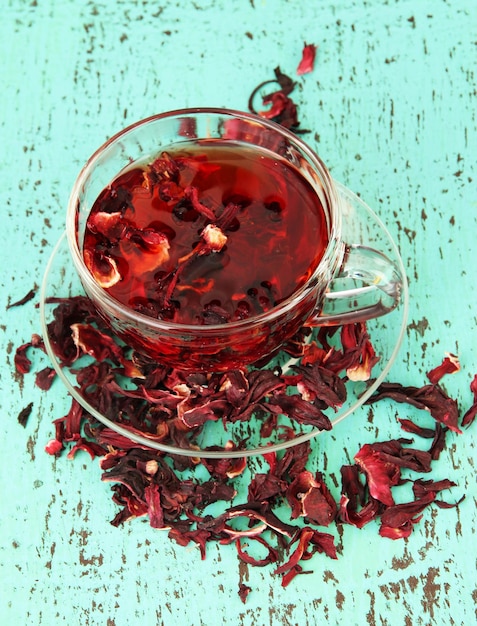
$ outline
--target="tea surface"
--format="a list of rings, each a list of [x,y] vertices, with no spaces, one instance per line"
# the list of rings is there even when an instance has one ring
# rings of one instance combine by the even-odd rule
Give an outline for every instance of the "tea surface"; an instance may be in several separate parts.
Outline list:
[[[324,212],[318,197],[306,179],[287,161],[267,152],[208,140],[200,144],[188,144],[180,149],[161,153],[155,160],[144,166],[135,165],[121,173],[98,197],[88,218],[83,249],[85,263],[100,285],[119,301],[134,310],[156,318],[195,324],[219,324],[263,313],[291,295],[304,284],[319,262],[328,242]]]

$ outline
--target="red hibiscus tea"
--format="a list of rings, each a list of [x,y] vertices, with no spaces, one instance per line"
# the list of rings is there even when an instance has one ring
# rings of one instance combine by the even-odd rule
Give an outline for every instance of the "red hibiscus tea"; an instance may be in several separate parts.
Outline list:
[[[328,244],[328,232],[323,208],[313,188],[291,163],[263,149],[217,140],[207,140],[196,143],[188,143],[164,152],[145,164],[134,164],[123,172],[99,195],[88,217],[83,246],[83,257],[86,265],[98,283],[114,298],[134,311],[162,320],[195,325],[216,325],[241,320],[264,313],[290,296],[306,282],[319,263]]]

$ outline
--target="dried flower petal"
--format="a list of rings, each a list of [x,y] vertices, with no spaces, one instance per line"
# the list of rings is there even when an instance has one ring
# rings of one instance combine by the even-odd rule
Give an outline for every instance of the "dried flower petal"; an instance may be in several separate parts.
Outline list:
[[[432,384],[437,384],[445,374],[450,374],[458,372],[460,369],[460,364],[457,356],[449,353],[445,357],[440,365],[428,372],[427,376],[429,380]]]
[[[314,69],[314,65],[317,48],[317,46],[313,44],[305,44],[302,53],[302,57],[296,71],[298,75],[302,75],[310,72]]]
[[[254,566],[262,567],[277,561],[279,557],[278,555],[278,551],[274,548],[260,536],[257,536],[252,539],[258,542],[263,545],[267,548],[268,552],[267,556],[261,559],[257,559],[253,557],[247,553],[243,550],[239,538],[236,539],[235,542],[236,547],[239,558],[244,562]]]
[[[462,426],[470,426],[473,422],[477,414],[477,373],[473,379],[470,385],[470,389],[473,393],[474,398],[473,399],[473,403],[471,407],[467,410],[463,417],[462,422]]]
[[[421,388],[410,386],[406,387],[398,383],[382,383],[377,391],[367,402],[372,403],[384,398],[389,398],[402,403],[407,403],[420,409],[428,411],[436,420],[449,428],[456,433],[461,433],[458,424],[459,415],[457,402],[446,394],[442,388],[437,385],[425,385]]]
[[[11,308],[21,306],[25,304],[34,298],[36,294],[37,289],[33,288],[23,297],[19,300],[9,304],[6,307],[7,310]]]
[[[379,535],[393,539],[408,537],[412,531],[413,527],[421,518],[420,513],[431,503],[435,500],[435,492],[426,492],[421,498],[415,501],[402,504],[396,504],[385,509],[381,516],[381,526],[379,531]]]
[[[14,359],[15,368],[18,374],[26,374],[30,371],[32,363],[30,359],[26,355],[27,350],[32,346],[31,342],[28,342],[16,348]]]
[[[355,460],[359,466],[366,474],[370,493],[372,497],[389,506],[394,505],[394,499],[391,492],[391,487],[398,484],[400,477],[400,471],[399,467],[396,463],[384,459],[381,453],[373,448],[372,444],[365,444],[354,457]]]
[[[32,412],[33,406],[33,402],[30,402],[27,406],[22,409],[18,415],[17,421],[21,426],[26,427],[27,422]]]
[[[45,391],[49,390],[56,376],[56,371],[50,367],[46,367],[36,373],[35,378],[35,384],[41,389]]]
[[[84,324],[76,323],[71,325],[72,337],[74,343],[80,351],[91,356],[98,361],[103,361],[107,359],[112,359],[119,362],[123,356],[121,348],[118,345],[110,336],[103,333],[89,324]]]
[[[239,585],[239,589],[238,594],[242,602],[245,604],[247,600],[247,598],[249,594],[252,590],[250,586],[243,584],[245,583],[240,583]]]
[[[145,487],[144,494],[146,502],[148,507],[147,511],[151,527],[156,528],[164,528],[164,517],[160,497],[159,485],[152,483]]]
[[[74,446],[70,449],[67,455],[67,459],[73,459],[76,454],[80,449],[88,453],[93,460],[96,457],[105,455],[107,451],[103,447],[97,443],[93,441],[89,441],[81,437],[76,441]]]
[[[290,541],[289,548],[293,543],[298,542],[298,544],[287,561],[277,568],[274,572],[275,575],[285,574],[297,566],[302,559],[308,560],[315,552],[324,552],[329,558],[336,559],[337,557],[333,536],[328,534],[317,531],[308,527],[304,527],[299,530],[291,543]]]
[[[328,526],[334,519],[337,512],[337,508],[336,504],[323,480],[323,476],[319,473],[315,475],[308,471],[302,471],[291,483],[286,492],[286,498],[292,510],[291,515],[293,519],[300,517],[304,517],[311,523],[319,525]]]

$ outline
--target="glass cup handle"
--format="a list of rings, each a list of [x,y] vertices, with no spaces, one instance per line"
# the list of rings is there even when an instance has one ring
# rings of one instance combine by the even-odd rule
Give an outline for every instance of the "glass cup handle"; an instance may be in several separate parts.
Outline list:
[[[403,278],[397,266],[384,254],[372,248],[358,244],[345,244],[343,259],[340,270],[332,280],[325,294],[321,310],[307,321],[307,325],[316,326],[329,326],[364,321],[383,315],[391,311],[399,304],[403,282]]]

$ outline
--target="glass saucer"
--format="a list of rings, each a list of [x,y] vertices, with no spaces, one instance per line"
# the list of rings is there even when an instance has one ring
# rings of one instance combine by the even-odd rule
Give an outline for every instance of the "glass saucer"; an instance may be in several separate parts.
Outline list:
[[[45,272],[40,295],[40,312],[43,336],[47,352],[57,373],[71,396],[76,399],[85,410],[102,424],[139,445],[156,449],[169,454],[196,457],[217,458],[250,456],[284,449],[312,439],[326,432],[309,425],[299,424],[284,416],[279,416],[274,427],[264,440],[262,436],[263,416],[254,416],[245,422],[229,422],[222,420],[209,420],[187,443],[188,447],[179,447],[170,441],[155,438],[149,433],[132,432],[124,423],[118,423],[116,416],[91,404],[91,399],[84,396],[76,380],[77,370],[93,362],[92,356],[83,356],[68,367],[56,355],[48,334],[48,324],[52,321],[56,304],[48,302],[52,298],[67,298],[85,294],[72,262],[65,233],[62,234],[53,251]],[[400,303],[392,312],[367,322],[367,327],[374,349],[379,360],[373,368],[370,380],[366,382],[344,379],[348,398],[337,411],[330,409],[325,411],[334,426],[361,406],[371,396],[387,375],[399,351],[406,329],[408,309],[408,290],[403,264],[397,248],[385,226],[370,208],[354,194],[339,183],[335,183],[343,201],[343,239],[349,243],[359,243],[376,248],[385,254],[393,261],[403,277],[402,293]],[[281,352],[266,366],[273,370],[280,368],[285,374],[296,360]],[[127,380],[126,389],[131,389],[132,380]],[[230,449],[230,441],[238,448]],[[311,338],[317,333],[315,328]],[[285,431],[288,439],[283,439]]]

